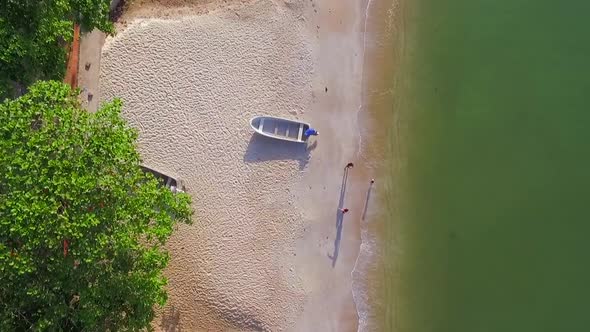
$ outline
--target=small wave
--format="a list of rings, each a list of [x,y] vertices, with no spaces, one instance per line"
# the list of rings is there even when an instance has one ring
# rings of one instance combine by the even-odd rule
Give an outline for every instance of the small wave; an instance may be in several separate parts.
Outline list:
[[[369,272],[376,263],[375,257],[377,253],[376,248],[376,239],[369,233],[368,228],[366,223],[361,225],[361,242],[360,251],[352,273],[352,292],[359,320],[358,325],[358,330],[359,332],[376,330],[372,326],[371,313],[369,305],[369,281],[368,283]]]
[[[375,240],[370,238],[366,218],[362,218],[360,227],[361,229],[361,243],[359,252],[353,269],[351,273],[352,281],[352,296],[356,307],[358,319],[358,332],[370,331],[370,311],[368,297],[369,297],[368,280],[368,272],[374,258]],[[373,0],[368,0],[364,14],[364,22],[362,55],[361,64],[361,87],[364,88],[365,81],[364,66],[367,42],[367,26],[370,11]],[[362,133],[359,125],[357,158],[362,157],[363,146]],[[357,121],[360,118],[364,103],[364,92],[361,90],[360,104],[357,110]]]

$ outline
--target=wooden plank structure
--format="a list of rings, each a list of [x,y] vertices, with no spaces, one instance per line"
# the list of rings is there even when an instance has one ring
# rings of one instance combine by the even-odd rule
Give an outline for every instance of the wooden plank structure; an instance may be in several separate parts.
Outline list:
[[[67,63],[66,72],[63,82],[67,84],[73,89],[78,88],[78,68],[79,64],[80,38],[80,24],[75,24],[73,28],[74,29],[73,40],[69,46],[70,46]]]

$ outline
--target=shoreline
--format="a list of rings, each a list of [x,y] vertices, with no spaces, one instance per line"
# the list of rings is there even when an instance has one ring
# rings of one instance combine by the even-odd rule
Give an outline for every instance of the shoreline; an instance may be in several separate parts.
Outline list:
[[[346,206],[350,211],[344,223],[343,231],[348,238],[345,243],[348,247],[344,253],[346,261],[346,267],[336,266],[336,273],[348,275],[344,279],[346,283],[340,290],[342,297],[337,300],[348,304],[340,310],[339,318],[325,321],[322,325],[317,325],[321,320],[318,316],[331,317],[320,305],[312,305],[316,318],[308,318],[304,317],[300,320],[314,323],[300,326],[296,330],[358,331],[359,325],[359,314],[354,296],[353,275],[361,244],[361,213],[365,200],[365,185],[369,183],[371,170],[367,168],[360,154],[362,131],[357,120],[363,107],[361,96],[363,65],[363,49],[366,2],[356,3],[352,1],[324,1],[322,5],[324,16],[320,15],[320,40],[319,45],[321,58],[316,61],[321,69],[321,75],[327,76],[327,86],[336,87],[337,93],[326,100],[317,101],[322,110],[319,116],[322,122],[333,123],[344,121],[352,121],[342,129],[353,134],[344,142],[330,142],[330,145],[339,146],[341,156],[333,156],[340,161],[330,167],[339,171],[348,162],[353,161],[355,165],[348,178],[348,184],[345,196]],[[329,275],[330,271],[323,270],[324,275]],[[335,64],[333,58],[341,58]],[[336,131],[334,137],[341,135]],[[318,163],[326,163],[322,159]],[[336,319],[341,325],[335,324]],[[322,218],[329,219],[329,215]]]
[[[398,314],[404,310],[399,306],[400,284],[399,278],[400,250],[399,216],[397,213],[401,207],[400,169],[405,167],[407,141],[403,134],[407,123],[400,110],[401,105],[405,96],[399,93],[408,82],[399,74],[403,65],[402,61],[412,56],[407,53],[412,52],[407,34],[406,23],[409,5],[403,1],[379,0],[370,0],[370,7],[367,11],[366,28],[368,37],[365,45],[366,53],[364,61],[365,71],[363,89],[363,98],[366,109],[363,129],[370,131],[365,136],[370,143],[364,146],[363,153],[375,175],[380,180],[373,193],[374,206],[368,214],[371,220],[363,226],[363,244],[367,246],[361,249],[359,258],[364,263],[359,268],[358,278],[363,285],[361,301],[364,306],[358,310],[366,315],[360,318],[359,331],[393,330],[397,328]]]
[[[169,278],[169,302],[153,323],[155,328],[167,330],[171,327],[213,330],[310,330],[356,331],[359,325],[353,290],[353,276],[361,243],[360,221],[370,171],[361,166],[358,116],[362,108],[362,50],[358,48],[364,40],[363,4],[333,0],[319,5],[311,1],[257,1],[215,10],[202,15],[139,19],[126,25],[122,32],[106,41],[101,60],[100,101],[121,95],[124,102],[124,115],[140,132],[139,147],[145,162],[184,179],[189,193],[193,196],[196,213],[195,226],[178,227],[169,244],[172,259],[166,273]],[[254,115],[257,109],[267,109],[266,113],[301,118],[311,122],[323,134],[307,149],[281,146],[253,135],[243,120]],[[346,206],[352,210],[334,230],[334,213],[337,219],[342,176],[339,170],[352,159],[358,161],[349,178],[345,194]],[[222,133],[234,133],[230,138]]]
[[[363,208],[362,216],[359,221],[359,231],[360,243],[356,259],[351,272],[350,271],[352,281],[351,290],[357,316],[356,331],[367,331],[369,324],[367,321],[367,317],[370,313],[367,276],[370,266],[376,262],[371,249],[374,244],[369,235],[366,223],[368,212],[370,221],[371,213],[374,208],[369,209],[370,199],[372,193],[377,189],[377,184],[371,180]],[[368,85],[366,78],[367,76],[367,52],[368,22],[373,0],[365,0],[362,12],[363,16],[362,21],[362,38],[361,83],[360,102],[357,114],[357,120],[362,123],[361,117],[369,118],[369,125],[372,125],[370,115],[367,115],[368,110],[366,109],[368,105],[364,91]],[[364,162],[363,151],[363,145],[367,140],[371,141],[371,136],[362,132],[362,125],[359,125],[359,140],[355,160]],[[372,178],[376,177],[375,170],[367,165],[364,170],[371,175]],[[370,131],[365,127],[365,132]],[[367,136],[364,140],[363,135]]]

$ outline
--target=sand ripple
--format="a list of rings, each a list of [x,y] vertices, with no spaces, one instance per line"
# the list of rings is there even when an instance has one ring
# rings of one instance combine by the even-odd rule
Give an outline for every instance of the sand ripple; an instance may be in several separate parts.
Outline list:
[[[168,271],[170,295],[169,305],[161,314],[160,328],[170,330],[180,327],[187,330],[235,329],[246,330],[280,330],[292,325],[304,306],[305,294],[299,277],[293,272],[294,242],[302,231],[302,218],[293,206],[295,198],[289,189],[297,183],[309,158],[309,152],[301,145],[281,145],[253,136],[248,124],[249,118],[260,113],[283,116],[301,115],[311,104],[312,57],[310,45],[306,41],[303,23],[291,9],[266,2],[259,2],[238,12],[220,11],[214,14],[170,20],[148,19],[131,22],[126,30],[107,42],[103,50],[100,81],[101,101],[120,96],[124,102],[124,116],[140,130],[139,147],[145,163],[182,179],[194,200],[195,225],[179,227],[170,241],[171,261]]]

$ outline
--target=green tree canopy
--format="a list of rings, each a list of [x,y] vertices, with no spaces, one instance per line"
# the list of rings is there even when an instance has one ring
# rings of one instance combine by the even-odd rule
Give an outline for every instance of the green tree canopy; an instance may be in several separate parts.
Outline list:
[[[0,0],[0,99],[9,95],[10,81],[28,85],[39,79],[61,79],[65,71],[65,64],[67,52],[66,43],[72,40],[73,34],[73,22],[80,22],[85,29],[97,28],[106,32],[113,32],[113,27],[109,19],[109,12],[110,0]]]
[[[153,318],[153,306],[166,302],[164,268],[169,260],[164,246],[177,222],[190,223],[192,213],[189,195],[182,193],[174,194],[151,175],[140,170],[140,158],[135,145],[138,132],[128,127],[120,115],[121,102],[116,100],[103,106],[97,113],[89,113],[81,109],[75,95],[68,86],[58,82],[38,82],[30,87],[29,92],[18,99],[6,101],[0,105],[0,331],[27,330],[109,330],[114,331],[135,330],[146,327]]]

